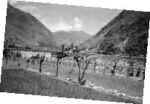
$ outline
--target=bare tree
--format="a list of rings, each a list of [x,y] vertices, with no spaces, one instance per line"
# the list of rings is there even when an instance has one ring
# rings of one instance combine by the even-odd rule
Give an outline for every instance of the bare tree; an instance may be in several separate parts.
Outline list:
[[[4,47],[3,54],[5,61],[6,65],[7,65],[10,54],[9,50],[5,48]]]
[[[94,60],[94,73],[96,70],[97,62],[96,61],[96,57]]]
[[[90,59],[87,59],[87,57],[82,57],[84,56],[79,55],[79,51],[76,51],[76,54],[74,55],[74,59],[76,62],[78,66],[79,71],[78,76],[78,80],[79,84],[84,85],[86,81],[87,80],[83,80],[85,75],[85,73],[87,69],[90,62]],[[81,66],[80,68],[81,62],[84,62],[85,66],[83,67],[83,71],[81,74]]]
[[[116,69],[117,65],[116,61],[115,60],[113,67],[113,69],[111,71],[111,75],[114,76],[115,74]]]
[[[41,74],[42,70],[42,65],[44,61],[45,57],[46,56],[41,56],[40,61],[39,71]]]
[[[78,76],[81,77],[79,79],[79,83],[82,85],[84,85],[86,81],[87,80],[83,80],[85,76],[85,73],[87,69],[89,64],[90,64],[90,60],[86,59],[84,60],[85,64],[85,67],[84,65],[83,71],[81,75],[82,76]]]
[[[59,65],[59,61],[63,58],[69,56],[68,54],[64,52],[65,45],[62,45],[62,51],[61,52],[57,52],[56,55],[57,60],[56,65],[57,65],[56,68],[56,77],[58,77]]]

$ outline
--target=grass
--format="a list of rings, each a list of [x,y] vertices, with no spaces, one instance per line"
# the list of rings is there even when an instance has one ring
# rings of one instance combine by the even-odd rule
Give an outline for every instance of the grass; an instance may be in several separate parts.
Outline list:
[[[46,76],[41,76],[41,74],[37,73],[30,72],[30,74],[27,70],[23,70],[24,69],[26,69],[26,64],[24,59],[20,59],[19,61],[15,61],[9,60],[8,64],[6,66],[3,62],[4,69],[14,70],[14,72],[11,72],[12,74],[6,75],[6,78],[3,78],[3,80],[7,79],[7,75],[8,76],[10,76],[10,81],[9,81],[14,87],[11,87],[8,85],[7,89],[4,90],[5,92],[22,93],[39,95],[58,96],[64,97],[77,98],[92,99],[101,100],[106,99],[101,96],[100,98],[95,98],[98,96],[91,96],[91,91],[88,90],[90,89],[86,90],[90,92],[83,94],[80,96],[81,91],[76,91],[77,88],[75,87],[78,87],[82,89],[88,89],[77,85],[73,85],[69,83],[68,82],[66,86],[60,85],[57,90],[57,86],[59,85],[54,84],[57,82],[54,82],[51,87],[49,87],[49,83],[51,83],[51,80],[56,80],[60,81],[57,83],[67,83],[63,81],[63,82],[57,79],[53,79],[55,78],[51,76],[48,77],[48,82],[47,79],[41,82],[39,77],[38,80],[32,80],[38,77],[37,76],[42,78]],[[85,79],[93,83],[97,86],[100,86],[106,89],[111,90],[116,90],[120,92],[120,93],[124,93],[128,95],[136,97],[136,96],[141,97],[143,96],[144,81],[139,81],[128,78],[115,76],[104,75],[101,73],[97,73],[93,72],[93,67],[92,64],[86,73],[85,78]],[[66,65],[60,64],[59,69],[59,79],[61,79],[65,80],[68,76],[68,72],[71,68],[74,65]],[[43,66],[42,68],[43,72],[49,72],[53,74],[55,74],[56,70],[56,66],[49,62],[44,62]],[[78,73],[78,69],[76,67],[75,70],[71,77],[77,80]],[[16,74],[14,75],[13,73],[17,73],[16,72],[16,70],[20,70],[20,69],[28,73],[27,75],[21,74]],[[36,65],[29,65],[29,68],[31,68],[37,71],[38,71],[39,65],[35,64]],[[122,100],[120,97],[119,100],[107,100],[110,101],[121,101],[128,101],[126,100]],[[18,62],[22,63],[20,67],[17,66],[18,64]],[[97,93],[100,93],[92,89],[92,93],[93,91]],[[10,83],[6,83],[7,81],[3,81],[3,82],[7,84],[5,86]],[[31,79],[26,79],[23,77],[28,77]],[[22,81],[19,81],[22,77],[23,78]],[[67,88],[67,92],[63,89]],[[20,85],[19,83],[18,85],[18,81],[22,84]],[[70,92],[68,94],[68,88]],[[23,72],[19,72],[17,71],[18,73],[22,73]],[[11,73],[8,71],[7,71],[7,73]],[[17,78],[13,80],[12,80],[13,78]],[[74,86],[73,88],[69,86]],[[15,85],[16,86],[18,87],[16,89]],[[12,81],[13,83],[11,83],[11,79]],[[20,91],[18,91],[19,89],[20,87]],[[49,89],[47,88],[51,88],[51,90]],[[62,89],[61,91],[58,89]],[[62,86],[65,87],[63,88],[62,88]],[[4,73],[6,73],[5,70]],[[43,84],[44,82],[44,86]]]
[[[104,93],[93,90],[92,89],[83,87],[77,84],[72,84],[49,76],[34,72],[32,72],[22,69],[4,69],[3,68],[2,73],[0,88],[0,92],[1,92],[20,93],[36,95],[53,96],[63,97],[72,98],[89,99],[105,101],[125,102],[131,102],[136,104],[140,104],[141,103],[137,103],[130,100],[128,100]]]
[[[93,82],[98,86],[102,86],[107,89],[116,90],[120,91],[119,92],[127,94],[131,96],[138,97],[142,97],[143,95],[144,81],[132,80],[134,79],[129,78],[114,76],[104,75],[100,73],[99,74],[93,73],[87,73],[86,79],[88,79]]]

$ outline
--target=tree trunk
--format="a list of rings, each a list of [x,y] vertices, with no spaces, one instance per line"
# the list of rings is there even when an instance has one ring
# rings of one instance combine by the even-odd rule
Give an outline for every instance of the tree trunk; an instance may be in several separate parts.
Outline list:
[[[6,66],[8,63],[8,58],[6,56],[5,61],[6,59]]]
[[[96,65],[96,59],[94,62],[94,72],[96,71],[96,67],[97,63]]]
[[[39,71],[41,74],[42,71],[41,66],[43,65],[40,63]]]
[[[59,59],[57,59],[57,63],[55,64],[57,64],[56,69],[56,77],[58,77],[58,73],[59,67],[58,69],[59,65]]]
[[[72,69],[71,67],[71,71],[69,71],[69,76],[68,74],[70,80],[70,77],[73,72],[73,68],[75,67],[75,63],[74,62]]]
[[[85,73],[88,67],[89,63],[89,61],[88,63],[87,60],[85,65],[87,66],[84,67],[82,75],[80,79],[82,81],[85,75]]]
[[[80,83],[80,64],[78,60],[77,59],[77,64],[79,69],[78,80]]]

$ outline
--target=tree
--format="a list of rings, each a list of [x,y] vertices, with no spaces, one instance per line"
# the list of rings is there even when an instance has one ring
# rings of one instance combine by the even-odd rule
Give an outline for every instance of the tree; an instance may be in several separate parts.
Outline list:
[[[68,54],[64,52],[65,48],[64,49],[65,45],[62,45],[62,51],[61,52],[57,52],[56,55],[57,60],[56,65],[57,63],[56,72],[56,77],[58,77],[59,65],[59,61],[63,58],[69,56]]]
[[[84,85],[86,81],[87,80],[83,80],[85,75],[86,69],[87,71],[88,66],[90,63],[90,59],[87,59],[87,57],[83,58],[85,57],[79,55],[79,52],[78,55],[77,53],[75,57],[74,55],[74,60],[75,60],[78,66],[79,71],[78,76],[78,83],[82,85]],[[81,74],[81,70],[80,67],[81,69],[80,65],[82,61],[86,64],[85,65],[83,68],[83,72]]]
[[[79,83],[82,85],[84,85],[86,81],[87,80],[83,80],[85,75],[85,73],[87,69],[89,64],[90,64],[90,60],[87,59],[83,61],[85,61],[85,68],[84,66],[83,71],[81,75],[80,77],[79,75]]]
[[[41,74],[42,70],[42,65],[44,61],[45,57],[46,56],[41,56],[40,61],[39,71]]]
[[[5,57],[6,62],[5,62],[7,66],[9,56],[9,52],[10,53],[8,49],[4,48],[3,53],[4,59]]]

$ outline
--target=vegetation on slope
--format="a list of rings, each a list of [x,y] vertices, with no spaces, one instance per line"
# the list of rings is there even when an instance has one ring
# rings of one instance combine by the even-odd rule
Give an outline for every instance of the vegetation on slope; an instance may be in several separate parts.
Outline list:
[[[93,37],[85,42],[86,43],[81,44],[81,47],[84,49],[88,48],[89,50],[96,49],[96,50],[98,53],[109,54],[117,54],[133,56],[139,56],[141,55],[146,56],[147,48],[148,32],[150,16],[150,13],[146,12],[144,12],[128,11],[124,10],[117,16],[105,26]]]
[[[16,44],[20,44],[22,46],[38,46],[43,47],[56,48],[56,44],[54,40],[53,39],[52,33],[38,20],[29,13],[26,13],[16,8],[15,8],[9,4],[8,5],[7,12],[6,23],[6,27],[5,40],[6,40],[10,43]]]

